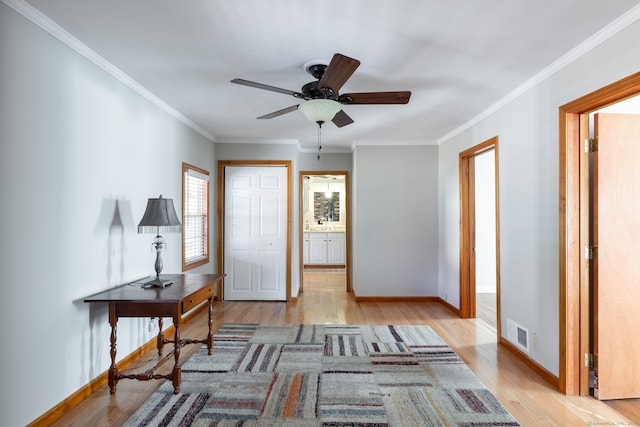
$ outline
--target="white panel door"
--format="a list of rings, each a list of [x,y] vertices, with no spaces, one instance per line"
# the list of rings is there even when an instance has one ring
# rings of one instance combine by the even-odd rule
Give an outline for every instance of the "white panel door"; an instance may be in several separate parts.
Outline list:
[[[224,296],[225,300],[286,300],[287,209],[287,168],[272,166],[225,166],[224,234],[224,269],[225,277]]]

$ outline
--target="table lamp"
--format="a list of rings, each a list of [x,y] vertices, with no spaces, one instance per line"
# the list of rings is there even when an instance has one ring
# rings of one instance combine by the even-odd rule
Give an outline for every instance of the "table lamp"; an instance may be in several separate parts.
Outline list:
[[[181,224],[174,209],[173,200],[164,198],[160,194],[159,198],[149,198],[145,212],[138,226],[138,233],[157,233],[152,245],[156,251],[155,269],[156,273],[156,277],[141,286],[145,288],[150,287],[164,287],[173,283],[173,281],[159,278],[163,267],[161,252],[166,244],[160,232],[181,232]]]

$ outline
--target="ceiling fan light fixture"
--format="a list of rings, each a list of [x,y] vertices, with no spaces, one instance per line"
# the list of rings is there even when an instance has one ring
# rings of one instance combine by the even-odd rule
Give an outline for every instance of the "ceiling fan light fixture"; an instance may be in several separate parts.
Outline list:
[[[323,123],[331,121],[337,113],[341,110],[342,106],[339,102],[329,99],[312,99],[301,104],[298,108],[308,120],[314,123],[322,122]]]

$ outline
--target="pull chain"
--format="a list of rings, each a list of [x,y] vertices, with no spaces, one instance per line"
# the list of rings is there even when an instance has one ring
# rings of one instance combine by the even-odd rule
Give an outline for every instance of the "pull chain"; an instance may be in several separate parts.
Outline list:
[[[321,143],[321,128],[323,123],[322,121],[318,121],[318,145],[317,160],[319,161],[322,148]]]

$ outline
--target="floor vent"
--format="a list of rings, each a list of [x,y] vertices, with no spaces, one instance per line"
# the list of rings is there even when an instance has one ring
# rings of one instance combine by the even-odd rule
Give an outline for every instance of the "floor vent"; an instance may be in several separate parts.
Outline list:
[[[518,324],[511,319],[507,319],[507,338],[518,347],[524,351],[528,353],[529,351],[529,334],[528,329]]]

